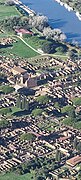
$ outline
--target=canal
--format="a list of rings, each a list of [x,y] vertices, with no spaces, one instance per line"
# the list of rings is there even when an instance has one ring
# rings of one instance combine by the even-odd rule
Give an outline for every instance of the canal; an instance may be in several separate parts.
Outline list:
[[[49,23],[51,27],[55,28],[59,28],[65,33],[67,37],[67,41],[72,42],[73,42],[77,41],[81,47],[81,22],[73,11],[70,11],[70,13],[67,9],[66,10],[64,6],[62,6],[55,1],[53,0],[21,0],[24,4],[28,6],[32,9],[35,10],[36,13],[39,13],[44,15],[48,17]]]

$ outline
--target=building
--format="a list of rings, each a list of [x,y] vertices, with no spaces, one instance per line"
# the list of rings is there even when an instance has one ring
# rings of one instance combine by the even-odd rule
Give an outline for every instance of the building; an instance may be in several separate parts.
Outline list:
[[[38,86],[37,85],[37,77],[33,75],[29,74],[27,77],[23,75],[21,75],[20,80],[20,84],[24,86],[24,87],[31,88]]]
[[[11,70],[11,71],[13,74],[14,75],[23,75],[27,73],[27,69],[26,71],[25,69],[20,67],[21,66],[14,66]]]
[[[66,163],[68,165],[73,167],[80,163],[81,163],[81,156],[78,155],[74,157],[67,160]]]
[[[14,77],[16,77],[15,80],[16,78],[15,84],[20,86],[23,87],[31,88],[37,86],[37,77],[34,75],[28,73],[26,69],[25,71],[25,69],[20,67],[21,66],[15,66],[11,69],[11,73],[12,72]]]
[[[32,36],[34,34],[32,32],[25,29],[15,29],[15,31],[17,34],[18,35],[22,37],[22,36],[26,34]]]

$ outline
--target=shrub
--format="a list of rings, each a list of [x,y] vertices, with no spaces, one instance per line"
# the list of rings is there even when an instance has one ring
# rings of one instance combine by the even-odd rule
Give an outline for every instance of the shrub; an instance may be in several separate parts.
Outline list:
[[[32,111],[32,115],[36,117],[37,116],[41,116],[43,111],[42,109],[35,109]]]
[[[30,141],[34,140],[36,137],[33,133],[24,133],[26,134],[22,134],[20,137],[20,139],[26,141],[24,140]]]

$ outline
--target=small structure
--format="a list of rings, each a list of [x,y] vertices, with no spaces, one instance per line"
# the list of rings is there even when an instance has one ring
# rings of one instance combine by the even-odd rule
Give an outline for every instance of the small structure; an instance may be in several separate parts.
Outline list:
[[[72,166],[73,167],[80,163],[81,163],[81,156],[78,155],[72,158],[67,160],[66,163],[68,165]]]
[[[11,71],[13,74],[14,75],[22,75],[28,73],[26,72],[28,71],[23,68],[19,66],[14,66],[11,70]]]
[[[29,35],[31,35],[32,37],[33,33],[32,32],[25,29],[15,29],[15,31],[17,34],[18,35],[21,37],[26,34]]]
[[[15,66],[11,69],[11,73],[12,72],[14,77],[17,77],[15,78],[16,80],[15,84],[16,82],[16,87],[20,88],[18,87],[21,86],[19,87],[24,87],[31,88],[37,86],[37,79],[36,75],[28,74],[30,73],[26,72],[28,71],[23,68],[19,66]]]
[[[23,87],[33,88],[31,87],[36,87],[37,85],[37,77],[33,75],[29,74],[28,77],[25,77],[23,74],[20,79],[21,81],[20,80],[21,85],[25,86]]]

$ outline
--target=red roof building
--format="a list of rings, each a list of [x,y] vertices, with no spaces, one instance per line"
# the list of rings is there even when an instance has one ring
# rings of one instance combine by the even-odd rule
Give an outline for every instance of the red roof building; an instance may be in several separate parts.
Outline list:
[[[32,32],[25,29],[15,29],[15,32],[19,34],[20,33],[24,34],[28,34],[33,35],[33,33]]]

